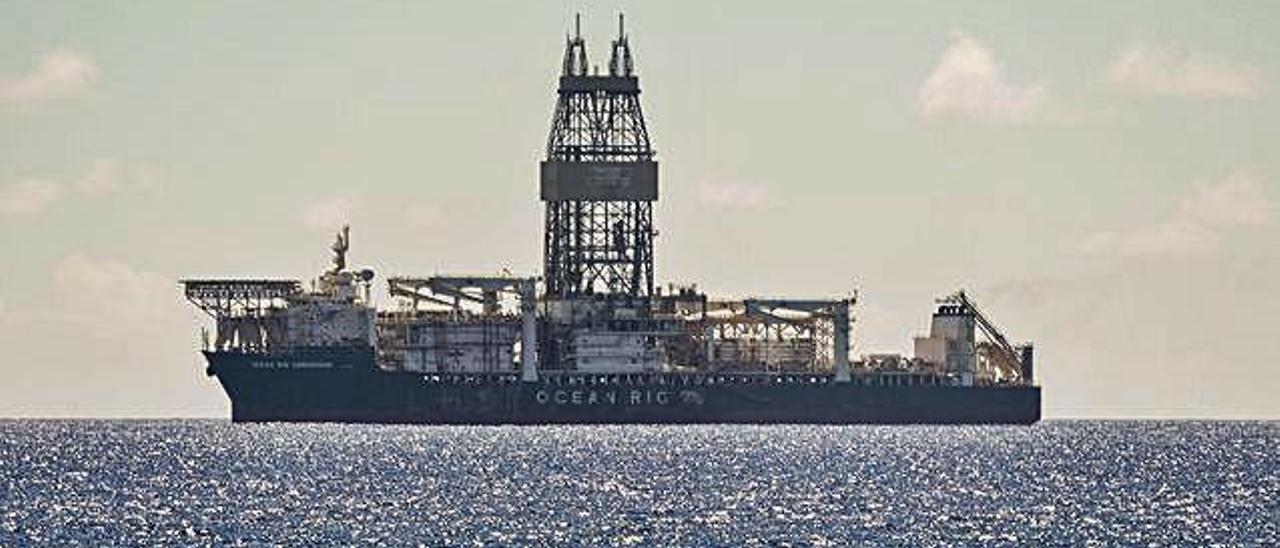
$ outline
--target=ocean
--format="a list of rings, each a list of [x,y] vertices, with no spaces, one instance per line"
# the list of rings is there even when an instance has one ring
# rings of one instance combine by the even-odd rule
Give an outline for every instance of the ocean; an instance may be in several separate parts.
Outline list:
[[[672,426],[472,427],[238,424],[214,420],[130,421],[0,420],[0,545],[258,545],[595,546],[606,545],[731,546],[966,545],[997,546],[1171,545],[1276,546],[1280,543],[1280,422],[1051,421],[1028,427],[882,426]]]

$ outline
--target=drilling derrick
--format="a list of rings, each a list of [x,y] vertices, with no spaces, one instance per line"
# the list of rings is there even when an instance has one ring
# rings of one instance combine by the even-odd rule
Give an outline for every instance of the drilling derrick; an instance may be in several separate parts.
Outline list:
[[[640,92],[628,42],[619,17],[619,35],[613,42],[607,74],[602,75],[588,65],[585,40],[581,36],[578,21],[572,39],[567,37],[557,101],[546,151],[546,160],[541,163],[541,198],[545,205],[544,277],[549,298],[568,298],[586,295],[641,297],[650,295],[654,289],[652,209],[657,197],[657,168],[639,101]]]
[[[651,299],[654,289],[652,206],[658,197],[657,166],[639,101],[640,91],[623,22],[619,16],[618,37],[613,41],[606,75],[590,65],[577,18],[573,37],[567,37],[555,108],[544,161],[540,164],[540,196],[545,205],[544,261],[545,298],[540,360],[545,368],[602,371],[653,370],[664,360],[661,340],[672,327],[652,319]]]

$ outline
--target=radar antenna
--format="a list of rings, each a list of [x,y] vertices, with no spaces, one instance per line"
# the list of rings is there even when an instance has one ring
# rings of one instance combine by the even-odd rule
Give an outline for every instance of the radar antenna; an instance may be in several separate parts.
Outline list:
[[[337,235],[335,242],[332,244],[331,249],[334,253],[333,264],[334,266],[332,272],[340,272],[344,270],[346,266],[346,253],[349,249],[349,225],[344,225],[341,230]]]

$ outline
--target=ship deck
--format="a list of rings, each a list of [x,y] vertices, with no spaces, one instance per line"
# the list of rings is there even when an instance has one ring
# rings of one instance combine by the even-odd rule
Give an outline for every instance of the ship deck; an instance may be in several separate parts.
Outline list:
[[[833,373],[738,371],[732,372],[661,372],[639,373],[587,373],[576,371],[539,371],[536,383],[560,386],[707,386],[788,385],[821,385],[838,383]],[[959,378],[945,374],[904,371],[880,371],[876,372],[853,372],[848,384],[859,386],[959,386]],[[424,383],[449,385],[497,385],[518,383],[522,380],[518,372],[506,373],[412,372],[421,376]],[[1029,386],[1024,384],[1004,383],[990,383],[977,386],[991,388]]]

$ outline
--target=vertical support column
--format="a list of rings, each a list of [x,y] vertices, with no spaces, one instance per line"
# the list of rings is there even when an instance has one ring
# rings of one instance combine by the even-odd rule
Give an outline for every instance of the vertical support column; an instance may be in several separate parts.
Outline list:
[[[833,342],[835,377],[836,382],[851,382],[851,367],[849,359],[850,319],[850,305],[848,300],[841,300],[834,305],[832,314],[833,328]]]
[[[537,364],[537,320],[536,313],[537,299],[535,278],[530,278],[521,282],[520,293],[522,326],[521,345],[521,378],[523,382],[534,382],[538,381]]]
[[[706,357],[708,368],[715,359],[714,351],[715,347],[715,330],[713,324],[707,320],[704,312],[703,316],[704,320],[703,334],[704,340],[704,352]]]

